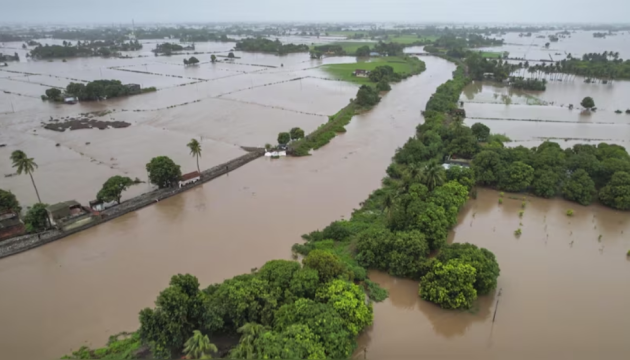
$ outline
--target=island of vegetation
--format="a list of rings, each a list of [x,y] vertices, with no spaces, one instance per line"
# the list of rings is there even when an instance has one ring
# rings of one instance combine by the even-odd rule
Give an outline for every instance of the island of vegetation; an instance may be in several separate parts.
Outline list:
[[[195,50],[195,44],[188,45],[184,46],[174,43],[170,43],[166,43],[156,44],[156,48],[152,50],[156,55],[163,54],[169,56],[177,52],[188,50]]]
[[[0,53],[0,62],[16,61],[20,61],[19,55],[16,53],[15,52],[13,56],[11,55],[7,55]]]
[[[300,44],[301,45],[291,44],[283,44],[277,39],[274,41],[260,37],[255,38],[247,38],[237,41],[235,46],[235,50],[253,52],[271,53],[281,55],[290,53],[305,52],[309,51],[308,45]]]
[[[42,95],[42,100],[49,100],[58,102],[65,101],[73,102],[77,100],[83,101],[100,100],[149,92],[157,91],[156,87],[142,88],[137,84],[123,84],[118,80],[96,80],[85,84],[72,82],[68,84],[64,91],[57,88],[51,88],[45,91],[45,95]]]
[[[33,58],[40,59],[63,58],[80,57],[101,56],[105,57],[114,56],[120,56],[120,51],[140,50],[143,46],[137,40],[125,42],[107,41],[77,41],[76,45],[64,40],[62,45],[44,45],[38,44],[35,48],[30,51],[29,56]]]

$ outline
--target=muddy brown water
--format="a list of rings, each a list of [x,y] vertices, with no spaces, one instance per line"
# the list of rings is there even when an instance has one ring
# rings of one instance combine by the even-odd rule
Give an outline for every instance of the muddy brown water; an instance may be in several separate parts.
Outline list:
[[[481,189],[476,200],[470,200],[460,214],[458,226],[452,231],[450,242],[470,242],[489,249],[497,256],[501,270],[497,288],[501,290],[501,296],[496,292],[479,298],[472,310],[460,312],[443,310],[418,298],[418,282],[399,279],[377,272],[370,272],[370,278],[389,290],[390,298],[374,307],[374,326],[361,336],[355,358],[362,358],[366,353],[368,358],[493,358],[544,359],[559,358],[590,359],[594,358],[625,359],[630,348],[627,338],[630,319],[625,315],[630,292],[627,279],[630,271],[630,260],[625,256],[630,247],[630,218],[627,212],[619,212],[597,205],[586,207],[559,199],[549,200],[527,196],[523,218],[518,218],[523,195],[505,194],[503,206],[498,204],[499,192]],[[566,215],[567,208],[575,211],[573,218]],[[513,231],[522,228],[522,235],[516,238]],[[492,321],[496,309],[496,320]]]
[[[194,273],[204,286],[249,271],[271,259],[290,258],[290,246],[300,240],[301,234],[320,228],[343,216],[347,217],[370,192],[378,187],[395,149],[406,141],[421,120],[420,112],[435,89],[449,78],[455,67],[443,59],[427,59],[427,72],[396,85],[373,111],[354,117],[346,132],[308,158],[259,159],[225,176],[173,198],[70,237],[0,261],[0,285],[4,292],[0,300],[0,323],[12,326],[0,326],[0,347],[6,356],[56,357],[67,353],[83,344],[102,347],[110,334],[138,328],[137,314],[143,307],[152,306],[157,295],[168,283],[170,276],[177,273]],[[175,158],[183,161],[188,155],[185,147],[179,149],[187,134],[170,141],[175,132],[163,130],[158,125],[148,136],[142,131],[129,135],[136,139],[135,153],[124,149],[130,142],[115,143],[117,136],[128,137],[115,129],[104,130],[96,134],[111,137],[112,147],[105,141],[97,149],[95,141],[85,148],[94,154],[123,152],[138,164],[157,148],[181,152]],[[274,115],[289,112],[278,111],[265,115],[263,106],[258,111],[235,119],[228,116],[221,119],[236,131],[256,132],[260,122],[275,123]],[[48,176],[63,184],[54,164],[59,159],[50,154],[49,176],[40,166],[39,183],[43,198],[54,196],[50,190],[43,191]],[[74,155],[68,155],[66,171],[75,175],[77,168],[113,171],[108,166],[82,165]],[[81,192],[89,196],[99,185],[76,181],[73,189],[60,189],[64,197]],[[68,141],[79,146],[90,132],[74,131],[55,135],[68,135]],[[202,161],[215,161],[213,152],[204,153]],[[31,190],[25,185],[14,190],[26,195]],[[30,145],[33,138],[24,134],[21,144]],[[311,128],[323,123],[326,118],[316,117]],[[166,115],[159,112],[156,120],[149,116],[147,121],[161,121]],[[190,123],[203,128],[203,117]],[[11,129],[27,128],[26,124],[16,124]],[[349,97],[344,95],[338,102],[345,104]],[[193,159],[183,163],[189,168],[193,163]],[[163,134],[157,141],[150,138]],[[100,180],[109,174],[99,174]],[[140,129],[132,126],[124,130]]]

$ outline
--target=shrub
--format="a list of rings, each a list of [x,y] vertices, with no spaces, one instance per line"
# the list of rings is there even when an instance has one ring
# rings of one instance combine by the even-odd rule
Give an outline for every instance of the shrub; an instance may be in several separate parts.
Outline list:
[[[573,216],[574,212],[572,209],[568,209],[566,212],[566,215],[569,216]]]
[[[522,230],[519,228],[513,233],[517,236],[520,236],[522,234]]]
[[[499,198],[498,201],[499,204],[502,204],[503,203],[503,199],[501,198]]]
[[[425,300],[435,303],[441,307],[447,309],[469,309],[477,297],[477,292],[473,286],[475,280],[476,272],[475,268],[458,260],[450,260],[445,264],[439,261],[434,261],[430,270],[421,280],[419,294]]]
[[[363,282],[365,283],[368,296],[370,299],[376,302],[380,302],[385,300],[388,296],[388,291],[385,289],[381,287],[376,283],[373,282],[368,279],[367,279]]]

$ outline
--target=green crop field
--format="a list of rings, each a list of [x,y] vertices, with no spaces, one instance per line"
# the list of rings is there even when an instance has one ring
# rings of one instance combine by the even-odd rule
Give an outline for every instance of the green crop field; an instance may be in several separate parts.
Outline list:
[[[388,65],[392,67],[396,73],[402,73],[413,74],[418,72],[417,67],[419,62],[407,60],[401,57],[381,57],[377,58],[371,58],[365,61],[360,61],[356,63],[334,64],[326,65],[322,66],[323,69],[338,79],[363,85],[364,84],[374,84],[367,78],[357,77],[352,75],[356,69],[371,70],[375,69],[377,66]]]
[[[487,58],[502,58],[503,54],[499,52],[496,52],[482,51],[481,54],[482,57]]]

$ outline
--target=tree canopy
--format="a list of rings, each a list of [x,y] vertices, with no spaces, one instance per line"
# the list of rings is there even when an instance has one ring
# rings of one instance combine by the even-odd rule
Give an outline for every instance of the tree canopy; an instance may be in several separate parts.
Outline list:
[[[7,211],[11,211],[19,214],[21,210],[21,207],[15,195],[11,192],[0,189],[0,213]]]
[[[593,98],[589,97],[585,97],[581,102],[581,106],[589,110],[595,107],[595,104]]]
[[[170,187],[182,177],[180,166],[175,164],[168,156],[159,156],[154,158],[145,166],[148,173],[150,182],[160,188]]]
[[[120,205],[120,201],[123,191],[124,191],[134,184],[133,180],[128,177],[118,176],[118,175],[109,178],[103,185],[101,189],[97,195],[97,199],[104,202],[108,202],[115,201]]]
[[[474,267],[458,260],[450,260],[445,263],[435,260],[427,274],[421,279],[419,295],[425,300],[433,302],[446,309],[468,309],[472,307],[472,303],[477,297],[477,292],[474,287],[476,275],[476,271]]]

